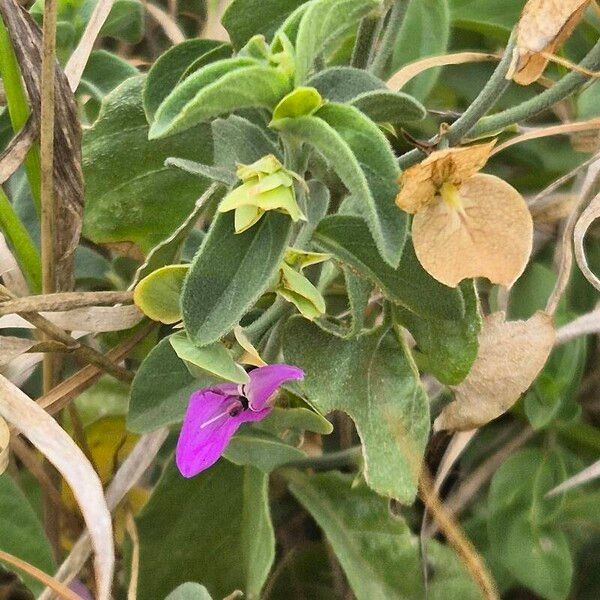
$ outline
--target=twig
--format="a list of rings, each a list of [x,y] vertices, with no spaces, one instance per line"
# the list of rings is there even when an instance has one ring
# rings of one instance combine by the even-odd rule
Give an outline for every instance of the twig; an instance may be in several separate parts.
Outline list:
[[[139,538],[136,524],[131,510],[128,510],[126,517],[126,529],[132,543],[131,572],[127,595],[127,600],[136,600],[137,598],[138,579],[139,575],[140,551]]]
[[[472,577],[481,590],[484,598],[488,600],[499,600],[499,595],[496,586],[480,556],[473,545],[465,536],[458,524],[454,522],[452,515],[444,506],[435,490],[429,474],[424,471],[421,475],[419,482],[420,497],[440,529],[444,534],[449,543],[455,550]]]
[[[61,597],[65,600],[82,600],[80,596],[75,593],[63,584],[48,575],[36,567],[17,557],[9,553],[0,550],[0,560],[22,570],[45,585],[49,587]]]
[[[164,428],[143,436],[138,442],[135,447],[120,467],[107,489],[106,498],[108,507],[113,512],[127,493],[137,482],[150,465],[164,442],[168,434],[168,429]],[[66,560],[62,564],[55,576],[59,581],[68,582],[78,573],[85,563],[91,551],[89,536],[86,531],[78,539]],[[37,600],[50,600],[52,594],[46,589]]]
[[[588,313],[582,315],[558,329],[556,334],[555,347],[569,342],[578,337],[585,335],[600,333],[600,309],[596,309]]]
[[[65,75],[73,92],[77,89],[84,69],[97,37],[112,8],[113,0],[99,0],[96,5],[77,47],[71,55],[64,70]]]
[[[169,14],[156,5],[149,2],[145,2],[146,10],[155,22],[159,25],[170,42],[175,45],[184,42],[186,38],[177,24]]]
[[[130,304],[133,300],[133,292],[127,291],[102,291],[98,292],[67,292],[10,299],[0,303],[0,315],[24,312],[60,311],[93,306],[106,306],[116,304]]]
[[[508,456],[521,447],[534,437],[536,432],[530,428],[526,428],[518,435],[497,451],[472,472],[462,483],[456,492],[448,497],[445,503],[445,509],[450,516],[457,517],[481,488],[484,486],[506,459]],[[433,523],[425,531],[423,535],[426,537],[432,537],[437,531],[439,524]]]
[[[61,410],[73,399],[96,382],[104,373],[103,369],[94,365],[88,365],[53,388],[49,393],[45,394],[38,399],[37,403],[51,414],[55,414]],[[107,353],[106,358],[113,362],[122,361],[135,347],[144,338],[158,325],[150,321],[146,326],[141,328],[130,337]]]

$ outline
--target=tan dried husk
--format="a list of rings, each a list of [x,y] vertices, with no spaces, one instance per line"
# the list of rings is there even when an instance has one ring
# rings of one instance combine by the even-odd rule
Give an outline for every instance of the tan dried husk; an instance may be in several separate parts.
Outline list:
[[[403,210],[413,215],[435,200],[435,196],[443,184],[447,182],[459,185],[477,173],[485,165],[496,142],[494,140],[487,143],[461,147],[450,148],[433,152],[420,163],[412,166],[403,172],[399,180],[401,189],[396,199],[396,204]]]
[[[552,319],[548,314],[539,311],[527,320],[506,322],[504,312],[494,313],[485,317],[479,337],[479,352],[470,372],[463,382],[453,388],[455,400],[445,407],[434,423],[434,430],[468,430],[482,426],[506,412],[530,386],[543,367],[552,349],[556,335]]]
[[[477,174],[464,182],[459,189],[462,211],[452,208],[440,197],[415,215],[412,227],[412,236],[416,254],[423,267],[436,279],[447,286],[454,287],[464,278],[486,277],[493,283],[510,287],[523,271],[530,256],[533,239],[533,223],[527,206],[520,193],[503,180],[491,175]]]
[[[10,451],[10,431],[8,426],[5,420],[0,416],[0,475],[7,469],[9,461]]]
[[[83,177],[81,167],[81,129],[76,102],[66,77],[57,62],[55,85],[55,110],[54,153],[55,157],[53,165],[54,185],[54,195],[56,204],[55,261],[56,290],[61,291],[72,289],[74,280],[73,270],[75,250],[79,241],[83,211]],[[32,113],[31,117],[37,126],[40,118],[41,72],[42,56],[42,33],[30,14],[14,0],[0,0],[0,14],[6,26],[20,66]]]
[[[542,74],[548,62],[549,58],[566,40],[571,34],[586,10],[591,0],[529,0],[525,6],[517,25],[517,38],[512,60],[506,77],[522,85],[527,85],[537,80]]]

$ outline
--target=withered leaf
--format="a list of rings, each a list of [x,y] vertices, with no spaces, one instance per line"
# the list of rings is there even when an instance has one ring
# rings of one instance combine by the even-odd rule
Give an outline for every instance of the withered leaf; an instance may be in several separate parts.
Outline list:
[[[532,248],[533,222],[525,202],[519,192],[503,180],[491,175],[477,174],[464,182],[459,188],[459,192],[462,209],[452,208],[440,197],[415,215],[412,227],[413,242],[416,254],[423,267],[436,279],[447,286],[454,287],[464,278],[486,277],[493,283],[511,286],[525,268]]]
[[[22,354],[26,352],[35,346],[37,342],[26,338],[10,336],[0,336],[0,367],[4,366]]]
[[[55,259],[56,291],[65,291],[73,288],[73,269],[74,253],[78,244],[81,228],[83,208],[83,179],[81,167],[81,128],[74,96],[66,78],[59,65],[56,62],[55,94],[54,173],[54,199],[56,208]],[[20,66],[32,113],[31,117],[37,128],[40,120],[40,111],[42,48],[42,36],[41,31],[28,12],[14,0],[0,0],[0,14],[6,26]]]
[[[479,352],[469,374],[458,386],[454,387],[455,400],[445,407],[434,423],[434,430],[468,430],[482,426],[506,412],[529,387],[543,367],[552,349],[555,339],[555,331],[551,316],[539,310],[527,320],[506,322],[503,311],[486,316],[479,337]]]
[[[112,524],[101,483],[91,464],[80,449],[71,438],[47,412],[18,388],[4,377],[0,375],[0,416],[25,435],[29,440],[56,468],[63,476],[75,495],[88,529],[95,552],[95,568],[98,600],[109,600],[110,596],[114,565],[114,550]]]
[[[517,25],[517,36],[511,64],[506,77],[522,85],[527,85],[537,80],[542,74],[549,60],[548,56],[554,53],[572,33],[591,0],[529,0],[526,4]]]
[[[8,466],[9,461],[10,449],[9,445],[10,441],[10,431],[8,426],[5,420],[0,416],[0,475],[5,471]]]
[[[396,199],[396,204],[402,209],[411,214],[416,213],[432,202],[442,185],[447,182],[458,185],[474,175],[485,165],[496,142],[494,140],[487,143],[461,147],[449,148],[433,152],[420,163],[412,166],[402,173],[399,181],[401,189]]]

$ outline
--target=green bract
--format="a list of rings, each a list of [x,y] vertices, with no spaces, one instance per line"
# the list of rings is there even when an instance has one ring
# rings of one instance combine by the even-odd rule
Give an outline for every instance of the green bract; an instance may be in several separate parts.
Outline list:
[[[219,212],[235,211],[235,233],[242,233],[259,221],[266,211],[276,210],[289,215],[294,222],[305,218],[296,201],[294,186],[294,176],[271,154],[250,165],[238,165],[237,176],[243,181],[242,185],[235,188],[223,199],[218,208]]]

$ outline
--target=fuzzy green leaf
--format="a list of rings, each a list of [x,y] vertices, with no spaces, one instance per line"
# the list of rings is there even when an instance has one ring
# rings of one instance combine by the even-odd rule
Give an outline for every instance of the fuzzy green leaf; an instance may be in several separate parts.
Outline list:
[[[411,96],[400,92],[395,92],[379,90],[358,94],[350,103],[357,108],[372,120],[378,123],[383,123],[387,122],[396,123],[400,123],[421,120],[427,115],[425,107]]]
[[[193,262],[183,290],[182,301],[183,319],[189,336],[199,347],[216,341],[231,330],[271,284],[281,262],[287,243],[292,221],[287,215],[270,211],[255,226],[241,234],[234,234],[233,213],[218,214],[204,242]]]
[[[244,591],[246,599],[257,600],[272,564],[275,551],[275,540],[269,512],[266,475],[251,467],[238,467],[225,460],[220,460],[214,467],[191,479],[182,478],[172,460],[157,485],[150,500],[137,519],[140,544],[140,563],[138,600],[155,600],[164,596],[180,584],[192,580],[202,581],[213,598],[224,598],[237,589]]]
[[[417,371],[408,354],[392,334],[380,328],[352,340],[345,340],[328,334],[316,325],[299,318],[292,318],[285,328],[283,349],[286,362],[297,365],[305,371],[305,379],[300,385],[308,400],[323,413],[338,409],[348,413],[355,423],[362,442],[365,461],[365,476],[370,486],[379,493],[409,503],[414,500],[417,489],[417,475],[430,429],[428,400],[419,380]]]
[[[315,232],[313,239],[321,249],[333,255],[346,265],[378,286],[389,300],[423,317],[442,319],[461,319],[465,311],[464,301],[460,290],[447,287],[433,279],[421,266],[416,257],[411,242],[407,243],[398,268],[394,269],[384,262],[376,251],[373,240],[365,223],[360,217],[348,215],[333,215],[322,220]]]
[[[189,265],[170,265],[159,268],[142,279],[135,288],[134,297],[135,304],[142,312],[153,320],[168,324],[176,323],[181,320],[180,299],[183,283],[189,269]]]

